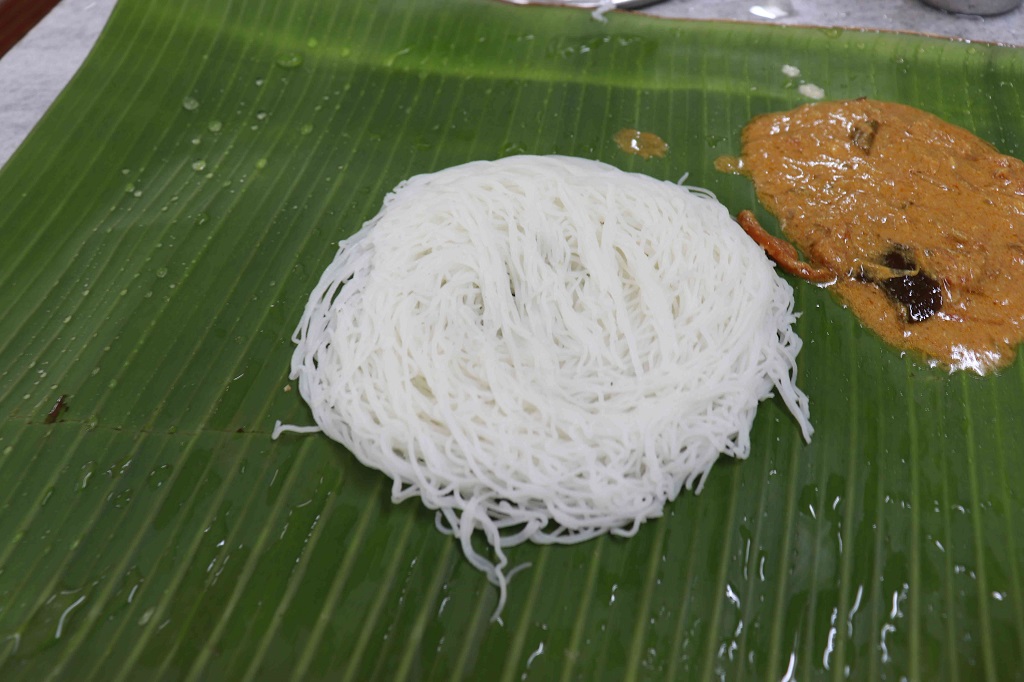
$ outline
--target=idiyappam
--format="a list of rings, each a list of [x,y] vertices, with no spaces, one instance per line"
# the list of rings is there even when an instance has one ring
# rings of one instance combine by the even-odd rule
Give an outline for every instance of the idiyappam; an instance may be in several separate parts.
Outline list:
[[[437,512],[437,527],[459,539],[467,559],[500,588],[496,618],[505,604],[508,561],[504,549],[524,542],[573,544],[606,533],[630,537],[685,488],[699,490],[718,456],[749,457],[749,434],[758,404],[777,391],[808,441],[812,433],[806,396],[795,386],[801,341],[791,328],[796,318],[792,289],[710,193],[618,169],[595,161],[559,156],[514,156],[495,161],[478,161],[407,179],[388,194],[379,213],[341,245],[311,294],[295,334],[291,373],[318,426],[300,427],[278,424],[274,432],[319,430],[348,448],[361,463],[391,477],[394,503],[415,497]],[[479,551],[471,539],[480,530],[491,550]]]

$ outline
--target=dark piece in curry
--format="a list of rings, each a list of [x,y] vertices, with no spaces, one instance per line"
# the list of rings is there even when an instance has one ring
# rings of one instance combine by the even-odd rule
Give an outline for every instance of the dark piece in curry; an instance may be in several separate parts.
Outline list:
[[[718,169],[746,174],[753,180],[759,200],[779,219],[784,233],[808,257],[805,263],[789,243],[764,231],[750,212],[742,212],[738,222],[788,273],[830,286],[864,323],[889,343],[952,369],[970,369],[982,374],[1011,362],[1024,336],[1024,162],[1001,154],[981,139],[928,113],[904,105],[861,99],[805,105],[792,111],[758,116],[744,128],[741,159],[718,159]]]
[[[61,394],[51,409],[44,418],[44,424],[51,424],[56,423],[62,412],[68,409],[68,406],[66,402],[67,394]]]

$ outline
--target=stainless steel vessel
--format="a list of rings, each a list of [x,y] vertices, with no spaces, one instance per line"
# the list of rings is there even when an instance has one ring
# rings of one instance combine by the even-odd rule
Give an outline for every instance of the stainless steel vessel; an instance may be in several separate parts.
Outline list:
[[[994,15],[1008,12],[1016,8],[1021,4],[1021,0],[922,0],[925,4],[951,12],[979,15]]]

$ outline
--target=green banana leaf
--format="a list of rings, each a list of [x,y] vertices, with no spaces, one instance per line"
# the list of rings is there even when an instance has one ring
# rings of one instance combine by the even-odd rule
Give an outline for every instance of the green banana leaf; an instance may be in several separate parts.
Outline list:
[[[343,239],[376,213],[386,192],[409,175],[513,153],[572,154],[711,188],[733,212],[758,206],[748,180],[715,172],[713,158],[739,150],[739,132],[750,116],[806,102],[798,85],[814,83],[831,99],[868,96],[916,105],[976,132],[1010,154],[1024,154],[1024,51],[917,36],[660,19],[614,13],[602,24],[584,10],[511,6],[493,0],[260,0],[121,0],[87,63],[0,174],[0,674],[3,680],[246,679],[440,680],[855,679],[1008,679],[1021,676],[1024,643],[1024,364],[986,378],[931,369],[879,342],[824,290],[796,281],[801,385],[809,395],[816,434],[808,445],[778,399],[761,404],[749,461],[718,463],[701,495],[685,493],[631,539],[606,537],[570,547],[521,546],[510,551],[512,564],[533,563],[512,580],[502,624],[489,622],[499,595],[418,502],[390,503],[390,482],[321,435],[269,438],[275,420],[309,424],[311,416],[287,378],[293,331],[309,291]],[[628,156],[611,139],[621,127],[655,132],[671,147],[663,160]]]

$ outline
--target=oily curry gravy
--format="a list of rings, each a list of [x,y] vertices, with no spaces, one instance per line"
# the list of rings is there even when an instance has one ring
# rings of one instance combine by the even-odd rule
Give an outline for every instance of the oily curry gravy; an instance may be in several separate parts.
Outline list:
[[[792,111],[758,116],[743,130],[741,159],[718,159],[718,169],[742,173],[753,180],[758,198],[780,221],[784,233],[800,248],[809,262],[802,262],[790,244],[765,232],[748,211],[740,215],[741,225],[790,273],[828,285],[867,326],[898,348],[918,352],[949,369],[970,369],[982,374],[1011,362],[1024,335],[1024,162],[1004,155],[970,133],[925,112],[904,105],[861,99],[805,105]]]

